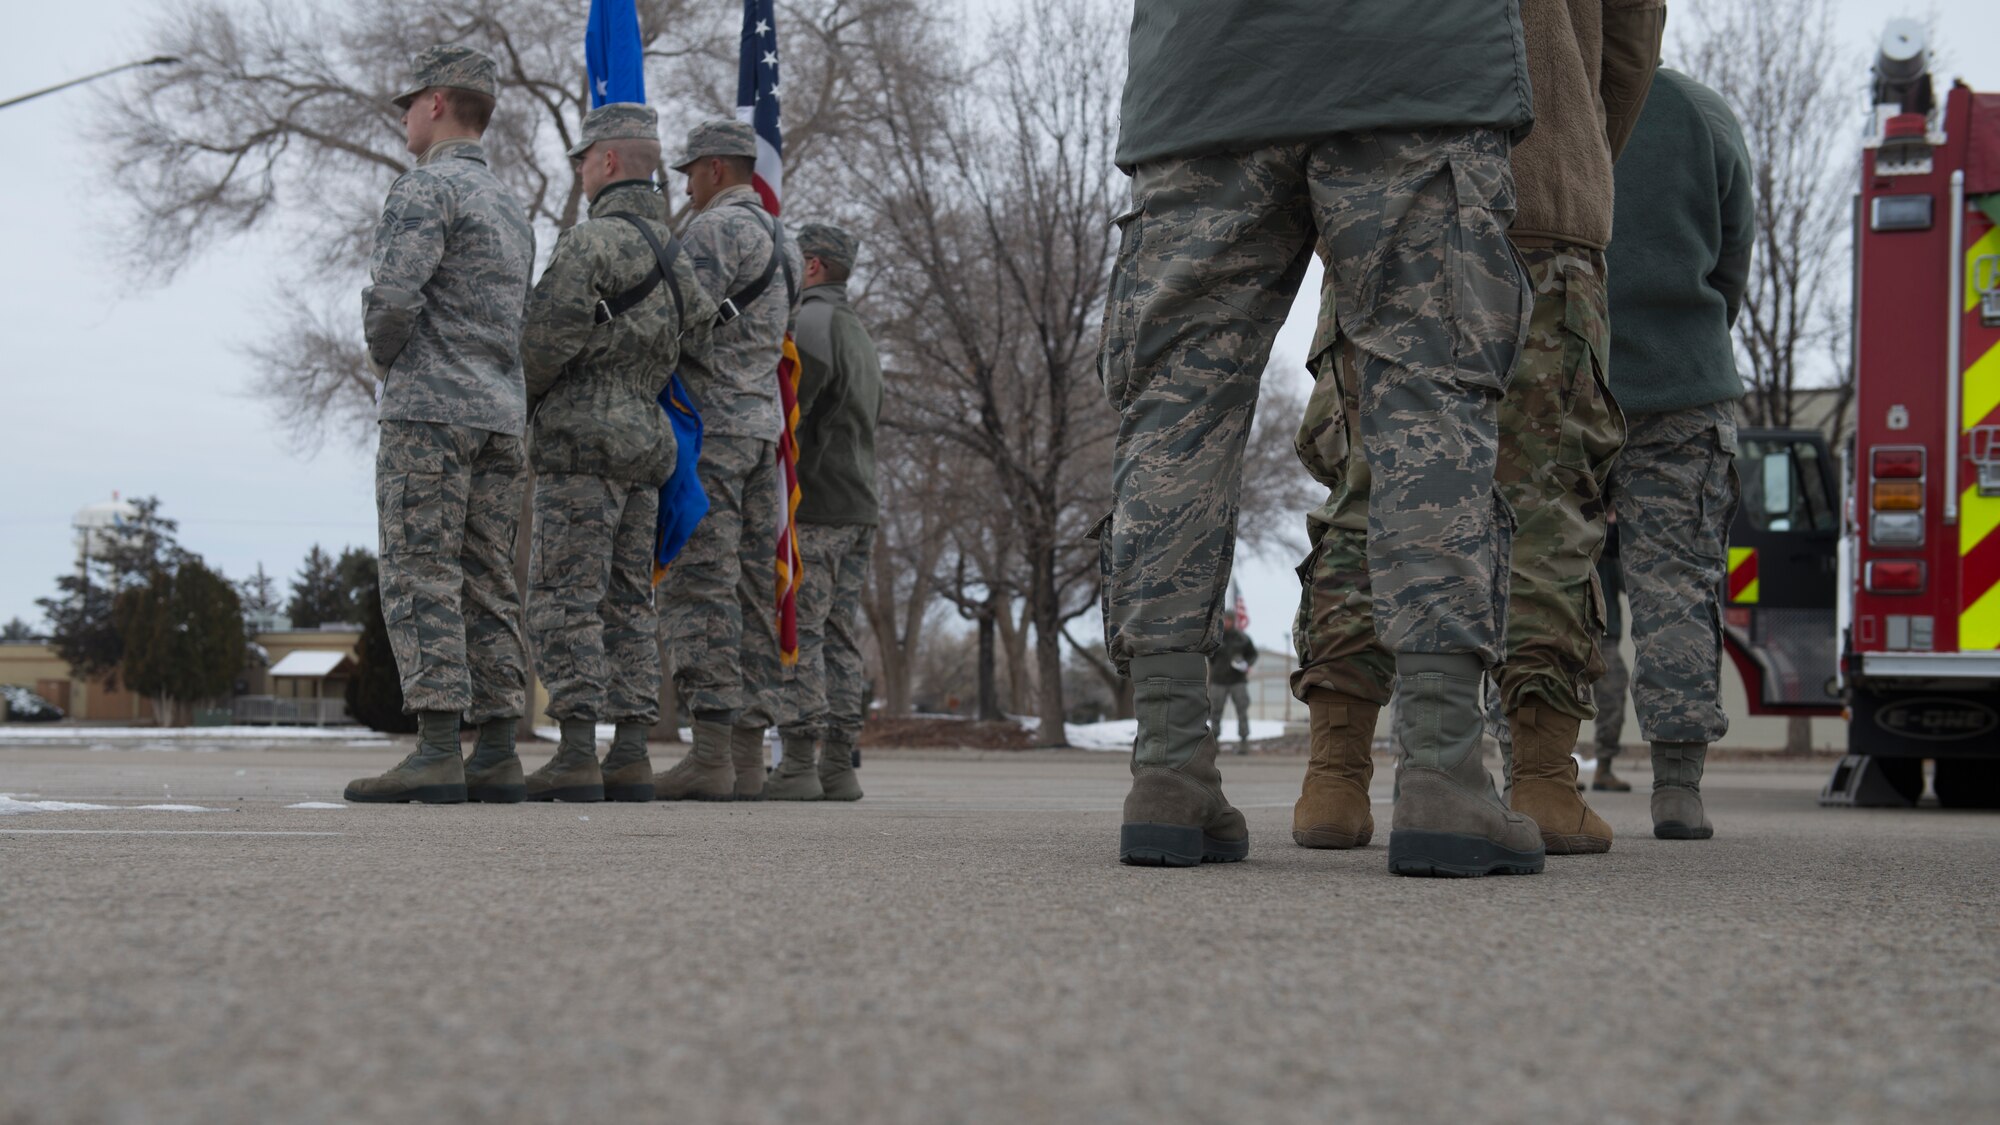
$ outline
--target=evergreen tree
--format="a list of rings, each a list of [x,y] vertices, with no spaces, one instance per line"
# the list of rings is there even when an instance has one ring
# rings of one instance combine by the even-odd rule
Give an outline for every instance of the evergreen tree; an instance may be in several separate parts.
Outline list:
[[[314,629],[324,624],[350,621],[353,615],[333,559],[316,544],[311,549],[291,587],[292,593],[287,612],[295,629]]]
[[[340,588],[344,611],[339,620],[352,624],[365,626],[365,598],[368,592],[375,590],[379,579],[378,562],[373,552],[365,548],[349,547],[343,550],[335,567],[336,577]]]
[[[349,717],[369,728],[387,733],[411,733],[417,730],[417,717],[405,712],[399,676],[382,611],[378,587],[372,582],[359,594],[363,629],[358,645],[356,674],[348,681],[346,699]]]
[[[191,553],[177,552],[170,564],[155,569],[144,584],[124,590],[118,597],[115,618],[124,646],[121,675],[130,690],[156,699],[160,724],[173,726],[190,704],[227,695],[243,666],[246,649],[240,599],[234,586]]]
[[[159,516],[160,501],[154,496],[132,501],[134,513],[114,528],[91,531],[87,551],[74,572],[57,578],[58,596],[36,600],[51,624],[50,639],[57,652],[83,680],[103,682],[116,690],[125,644],[116,620],[120,594],[148,584],[157,570],[168,567],[180,552],[175,540],[176,522]]]
[[[30,625],[19,617],[14,617],[3,626],[0,626],[0,641],[9,642],[30,642],[40,639]]]

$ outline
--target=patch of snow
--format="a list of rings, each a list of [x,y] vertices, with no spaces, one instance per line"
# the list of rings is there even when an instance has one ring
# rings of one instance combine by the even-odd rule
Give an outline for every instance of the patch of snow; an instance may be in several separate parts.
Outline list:
[[[345,660],[349,658],[346,652],[338,651],[301,649],[289,653],[270,669],[269,674],[273,677],[304,678],[322,678],[335,670]]]
[[[596,724],[594,737],[598,742],[609,743],[615,736],[617,727],[613,724],[600,724]],[[555,742],[560,740],[560,727],[536,727],[535,732],[538,737],[547,741]],[[680,728],[679,735],[682,743],[691,743],[693,739],[693,732],[691,728]],[[771,737],[771,732],[767,732],[767,739]]]
[[[284,806],[289,809],[339,810],[347,808],[346,804],[325,802],[307,801]]]
[[[148,811],[203,812],[227,811],[200,806],[173,804],[139,805],[111,805],[49,800],[22,800],[11,794],[0,793],[0,815],[41,812],[108,811]]]
[[[1072,747],[1095,751],[1131,751],[1137,735],[1137,723],[1134,718],[1086,724],[1065,724],[1065,737]],[[1250,724],[1250,742],[1281,738],[1285,732],[1285,723],[1277,720],[1252,720]],[[1225,749],[1235,741],[1236,726],[1225,721],[1222,741]],[[1027,720],[1023,720],[1023,726],[1029,729]]]

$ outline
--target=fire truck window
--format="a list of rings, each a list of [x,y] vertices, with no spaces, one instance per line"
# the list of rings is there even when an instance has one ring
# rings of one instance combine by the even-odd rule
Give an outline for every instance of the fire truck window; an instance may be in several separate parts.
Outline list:
[[[1798,473],[1799,492],[1803,500],[1802,511],[1805,521],[1800,525],[1821,531],[1837,530],[1838,524],[1838,511],[1827,487],[1827,475],[1819,447],[1810,443],[1798,443],[1793,446],[1794,457]]]
[[[1772,531],[1790,531],[1793,525],[1791,518],[1793,500],[1791,459],[1781,450],[1774,450],[1766,455],[1762,463],[1762,498],[1761,509],[1764,515],[1765,529]]]
[[[1737,468],[1742,491],[1741,512],[1754,529],[1766,532],[1830,531],[1836,529],[1838,515],[1826,486],[1823,458],[1817,445],[1809,442],[1767,444],[1761,441],[1744,440]]]

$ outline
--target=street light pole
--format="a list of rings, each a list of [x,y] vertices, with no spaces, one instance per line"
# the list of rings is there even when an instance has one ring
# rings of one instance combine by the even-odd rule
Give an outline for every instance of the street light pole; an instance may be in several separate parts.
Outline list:
[[[157,56],[152,58],[130,62],[41,89],[0,101],[1,110],[30,100],[128,70],[142,67],[178,64],[182,60],[171,56]]]

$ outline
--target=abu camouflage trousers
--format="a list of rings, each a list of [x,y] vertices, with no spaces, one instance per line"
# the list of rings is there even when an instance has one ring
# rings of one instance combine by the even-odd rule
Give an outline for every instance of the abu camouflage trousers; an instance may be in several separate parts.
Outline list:
[[[1596,656],[1596,639],[1603,631],[1602,601],[1595,572],[1605,527],[1604,485],[1623,439],[1624,421],[1604,382],[1602,358],[1609,350],[1605,276],[1601,253],[1580,247],[1519,247],[1534,293],[1528,334],[1499,407],[1496,485],[1513,519],[1505,612],[1505,657],[1494,674],[1499,686],[1497,707],[1510,713],[1538,695],[1547,705],[1580,718],[1590,718],[1589,685],[1602,671]],[[1392,687],[1393,658],[1376,636],[1360,505],[1369,477],[1350,458],[1327,506],[1308,519],[1312,552],[1300,572],[1303,594],[1295,635],[1301,661],[1293,685],[1300,698],[1316,684],[1364,698],[1385,700]],[[1342,366],[1324,354],[1315,364],[1319,376],[1299,438],[1300,455],[1318,478],[1330,476],[1328,409],[1337,387],[1343,413],[1358,399],[1342,384]]]
[[[1629,690],[1629,672],[1619,648],[1617,637],[1607,636],[1598,642],[1605,673],[1591,685],[1596,711],[1594,740],[1598,757],[1604,759],[1615,758],[1621,749],[1621,737],[1627,713],[1626,696]]]
[[[694,715],[734,711],[739,726],[769,725],[774,721],[781,672],[776,627],[776,536],[779,519],[780,489],[775,442],[742,435],[709,432],[704,439],[697,470],[711,507],[672,565],[660,589],[660,628],[667,645],[677,696]]]
[[[865,717],[868,679],[855,616],[869,573],[876,531],[873,525],[799,523],[798,528],[803,570],[797,617],[799,656],[793,680],[783,688],[788,701],[783,718],[786,733],[850,744],[857,742]]]
[[[451,711],[472,723],[522,716],[528,703],[520,601],[512,565],[527,468],[521,437],[437,422],[381,421],[376,470],[381,598],[387,631],[398,667],[406,712]]]
[[[1237,721],[1237,737],[1239,741],[1248,741],[1250,726],[1249,712],[1250,700],[1247,682],[1239,682],[1234,684],[1210,684],[1208,689],[1210,710],[1210,730],[1219,741],[1223,737],[1222,725],[1228,705],[1234,704]]]
[[[586,474],[544,473],[536,478],[531,590],[527,619],[536,650],[537,670],[551,697],[547,712],[551,718],[651,724],[657,721],[660,668],[652,574],[659,488]]]
[[[1630,419],[1627,443],[1613,465],[1609,488],[1617,516],[1621,578],[1630,607],[1630,628],[1635,654],[1631,693],[1643,737],[1650,741],[1715,742],[1728,731],[1728,719],[1721,700],[1722,602],[1727,570],[1727,538],[1740,495],[1734,464],[1738,448],[1734,403],[1728,401]]]
[[[1494,494],[1498,402],[1528,326],[1528,286],[1505,236],[1515,201],[1507,141],[1489,129],[1348,134],[1245,152],[1159,160],[1137,167],[1107,310],[1101,369],[1107,395],[1120,418],[1113,468],[1114,510],[1100,537],[1106,646],[1121,669],[1135,656],[1213,650],[1219,641],[1219,613],[1233,551],[1242,463],[1262,372],[1315,246],[1326,255],[1329,300],[1320,336],[1352,394],[1344,405],[1336,381],[1320,428],[1301,434],[1308,463],[1347,505],[1361,587],[1372,591],[1385,652],[1476,653],[1498,662],[1506,544],[1505,515]],[[1317,515],[1322,525],[1340,505],[1332,502]]]

